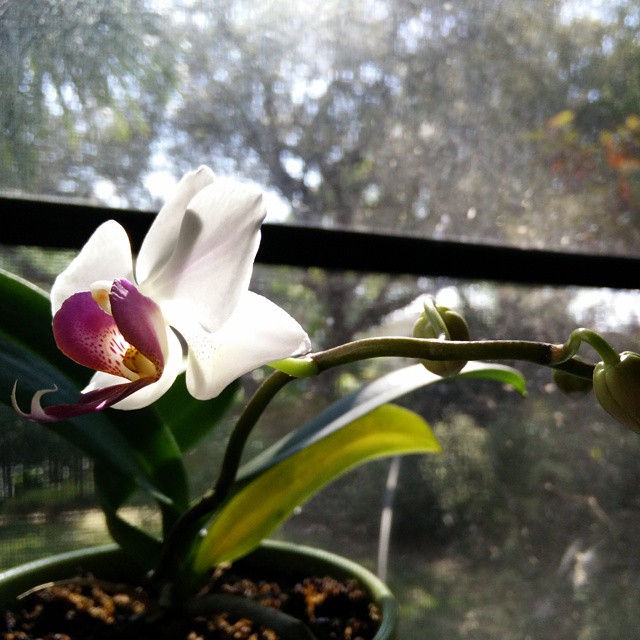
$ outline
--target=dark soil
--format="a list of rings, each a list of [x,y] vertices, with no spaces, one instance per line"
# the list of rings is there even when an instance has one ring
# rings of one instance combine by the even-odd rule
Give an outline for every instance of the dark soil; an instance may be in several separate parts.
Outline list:
[[[152,640],[283,640],[290,637],[303,640],[372,640],[379,625],[379,613],[359,584],[353,580],[341,581],[326,577],[310,577],[299,580],[266,581],[246,575],[224,574],[214,577],[208,589],[188,604],[187,611],[170,613],[158,607],[144,590],[84,577],[42,586],[21,597],[12,611],[5,612],[4,619],[0,621],[0,638],[7,640]]]

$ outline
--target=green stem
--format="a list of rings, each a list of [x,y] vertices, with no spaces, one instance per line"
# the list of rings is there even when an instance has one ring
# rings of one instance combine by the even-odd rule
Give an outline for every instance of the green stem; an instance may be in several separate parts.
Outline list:
[[[573,331],[568,340],[563,346],[563,357],[570,358],[574,356],[583,342],[592,347],[602,359],[605,364],[612,366],[620,363],[620,354],[603,338],[597,333],[589,329],[584,328],[580,328]]]
[[[298,360],[296,367],[286,366],[286,372],[295,377],[311,377],[328,369],[358,361],[380,357],[401,357],[441,361],[456,360],[482,361],[489,360],[511,360],[532,362],[540,365],[563,369],[583,377],[590,377],[594,368],[574,357],[576,349],[569,350],[567,345],[528,341],[507,340],[459,341],[402,337],[384,337],[363,339],[310,355]],[[288,360],[271,364],[275,368],[284,370],[282,363],[290,364]]]
[[[270,375],[258,389],[241,415],[231,435],[223,460],[220,474],[214,488],[214,494],[219,495],[221,500],[226,497],[236,477],[237,471],[240,465],[242,453],[249,436],[258,420],[271,401],[284,386],[296,378],[280,371],[276,371]]]
[[[553,363],[556,352],[562,345],[528,341],[496,340],[492,341],[446,341],[435,339],[427,339],[403,337],[385,337],[364,339],[314,354],[312,358],[320,371],[358,361],[378,357],[404,357],[442,361],[455,360],[481,361],[486,360],[514,360],[527,361],[549,366]]]

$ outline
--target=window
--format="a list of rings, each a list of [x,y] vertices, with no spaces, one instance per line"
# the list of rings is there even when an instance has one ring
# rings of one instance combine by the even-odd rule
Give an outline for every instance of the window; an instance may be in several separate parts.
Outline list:
[[[573,327],[585,324],[602,331],[621,349],[638,349],[640,322],[637,283],[631,278],[640,256],[640,74],[640,10],[634,2],[511,0],[288,2],[168,0],[60,1],[8,0],[0,4],[0,202],[6,225],[0,236],[0,266],[23,274],[46,288],[102,218],[118,216],[137,237],[173,182],[185,171],[203,163],[261,185],[267,191],[269,215],[253,289],[267,294],[302,321],[318,350],[370,332],[408,333],[422,294],[465,311],[474,336],[564,341]],[[406,399],[432,422],[446,450],[443,458],[403,459],[395,498],[389,581],[405,607],[403,638],[536,637],[553,629],[555,637],[629,638],[637,630],[638,571],[634,542],[639,516],[636,436],[617,427],[594,403],[562,398],[546,371],[526,367],[530,392],[526,399],[484,383],[443,385],[436,393]],[[0,553],[7,564],[44,554],[64,517],[69,546],[107,537],[92,525],[91,471],[86,460],[3,409],[1,416]],[[363,467],[324,491],[277,532],[280,536],[323,545],[374,564],[388,461]],[[255,435],[255,448],[380,368],[369,365],[300,385],[304,404],[285,397]],[[207,482],[202,457],[219,455],[216,441],[210,441],[190,461],[198,483]],[[16,534],[23,522],[41,537]],[[148,517],[143,505],[135,505],[131,517]],[[249,390],[259,372],[244,382]]]

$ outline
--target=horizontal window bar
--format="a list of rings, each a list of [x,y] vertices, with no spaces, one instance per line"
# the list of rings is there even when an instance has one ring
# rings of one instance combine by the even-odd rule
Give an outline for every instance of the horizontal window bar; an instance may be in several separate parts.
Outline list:
[[[471,280],[488,280],[537,285],[569,285],[635,289],[639,288],[640,258],[548,251],[428,239],[418,237],[268,223],[263,226],[263,238],[257,259],[260,263],[343,270],[424,276],[443,276]],[[38,200],[0,197],[0,244],[37,246],[53,248],[80,248],[97,226],[108,219],[115,219],[127,229],[136,251],[153,219],[152,214],[135,211]]]

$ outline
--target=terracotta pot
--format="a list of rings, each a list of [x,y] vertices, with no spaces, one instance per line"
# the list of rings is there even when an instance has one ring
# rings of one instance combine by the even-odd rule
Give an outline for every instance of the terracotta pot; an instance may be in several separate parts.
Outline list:
[[[315,548],[274,541],[265,541],[258,549],[236,564],[246,563],[254,567],[293,573],[303,572],[310,575],[330,575],[339,579],[350,577],[357,578],[380,609],[382,617],[380,627],[373,640],[394,640],[397,630],[397,605],[394,597],[386,585],[373,574],[357,563],[332,553]],[[58,555],[25,564],[0,573],[0,607],[9,609],[16,596],[40,584],[70,577],[80,571],[88,571],[105,580],[134,581],[143,575],[143,569],[137,566],[115,545],[107,545]]]

